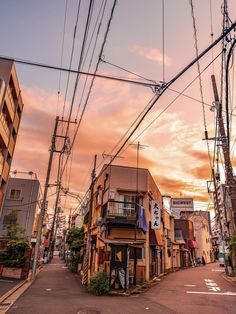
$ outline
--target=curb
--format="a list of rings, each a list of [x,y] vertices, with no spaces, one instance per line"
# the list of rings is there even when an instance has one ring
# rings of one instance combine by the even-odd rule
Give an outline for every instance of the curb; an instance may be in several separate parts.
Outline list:
[[[223,273],[221,276],[228,282],[234,286],[236,287],[236,280],[235,282],[231,279],[229,279],[231,278],[225,275],[227,274]]]
[[[0,299],[0,304],[2,303],[16,291],[28,281],[28,279],[24,279],[26,280],[22,280],[24,281],[19,283],[10,290],[5,293]]]
[[[34,281],[31,278],[31,272],[29,272],[28,278],[24,280],[7,292],[0,298],[0,305],[9,300],[9,307],[4,310],[1,310],[0,308],[0,314],[5,313],[9,310],[9,309],[22,294],[32,285]],[[37,276],[42,269],[42,267],[40,267],[37,272],[36,274],[36,278]],[[14,295],[15,293],[15,297]]]

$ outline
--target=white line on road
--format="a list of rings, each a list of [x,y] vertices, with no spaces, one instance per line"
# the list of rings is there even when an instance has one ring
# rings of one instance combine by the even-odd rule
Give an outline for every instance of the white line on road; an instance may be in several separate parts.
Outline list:
[[[212,271],[220,272],[224,272],[226,270],[222,269],[212,269]]]
[[[184,287],[196,287],[196,285],[186,284],[188,285],[184,285]]]
[[[193,291],[186,291],[186,293],[191,294],[200,294],[213,295],[217,295],[232,296],[236,296],[236,292],[221,292],[223,293],[215,292],[209,292]]]

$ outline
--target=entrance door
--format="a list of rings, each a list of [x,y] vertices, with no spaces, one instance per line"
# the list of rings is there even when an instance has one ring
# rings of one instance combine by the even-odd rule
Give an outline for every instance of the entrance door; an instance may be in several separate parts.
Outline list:
[[[154,247],[150,247],[150,255],[151,253],[150,259],[151,263],[150,264],[150,277],[152,278],[157,276],[158,272],[157,255],[157,249]]]
[[[128,279],[127,268],[127,246],[113,245],[111,245],[111,257],[110,278],[110,286],[119,289],[117,288],[122,288],[126,290],[128,288],[127,277]]]

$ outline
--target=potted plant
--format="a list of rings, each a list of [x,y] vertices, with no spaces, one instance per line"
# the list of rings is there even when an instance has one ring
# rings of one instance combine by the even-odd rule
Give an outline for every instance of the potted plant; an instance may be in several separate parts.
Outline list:
[[[24,240],[13,240],[9,241],[6,247],[5,251],[1,252],[0,258],[3,268],[2,273],[2,277],[14,278],[19,279],[24,277],[24,272],[23,272],[26,260],[27,260],[28,253],[30,248],[28,241]]]

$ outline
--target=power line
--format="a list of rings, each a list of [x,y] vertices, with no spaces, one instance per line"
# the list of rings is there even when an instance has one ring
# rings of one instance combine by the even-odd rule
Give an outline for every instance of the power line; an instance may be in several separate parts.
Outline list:
[[[67,14],[68,0],[66,0],[65,9],[64,19],[63,30],[62,40],[61,53],[60,67],[62,67],[63,58],[64,50],[64,46],[65,32],[66,26]],[[57,114],[58,116],[59,102],[61,86],[61,73],[62,73],[60,70],[59,76],[58,91],[57,108]]]
[[[201,75],[200,63],[198,59],[196,63],[197,65],[198,74],[199,82],[200,93],[202,105],[203,120],[205,132],[205,137],[207,144],[208,155],[210,166],[211,170],[212,168],[212,164],[211,160],[209,143],[208,139],[208,135],[207,126],[205,109],[204,102],[203,91]],[[197,33],[196,20],[194,12],[193,0],[190,0],[191,12],[192,19],[193,25],[194,37],[195,47],[196,57],[198,57],[199,53],[198,46]]]
[[[136,141],[155,121],[173,104],[182,94],[182,92],[180,92],[158,115],[138,134],[134,139],[132,142]],[[198,76],[198,74],[183,90],[183,92],[187,90],[193,83],[194,82],[197,80]],[[202,71],[201,73],[203,73],[212,63],[211,61]],[[222,53],[221,51],[220,54],[215,57],[213,61],[214,62]],[[121,152],[123,153],[126,149]]]
[[[236,22],[235,22],[220,36],[210,45],[203,51],[192,61],[185,67],[167,83],[163,85],[158,94],[154,99],[151,104],[148,108],[144,113],[136,126],[128,137],[117,151],[115,155],[111,158],[110,162],[107,164],[105,169],[102,170],[104,170],[108,168],[116,157],[123,149],[127,143],[134,133],[138,128],[148,113],[159,99],[166,90],[176,81],[190,68],[200,59],[216,45],[231,31],[235,28],[236,24]],[[214,60],[207,65],[204,70],[205,71],[212,63],[215,60],[222,54],[222,50],[219,55],[214,58]],[[167,106],[164,110],[164,111],[167,110]],[[87,190],[86,194],[90,191],[88,190]],[[82,202],[77,206],[79,207]],[[194,79],[197,79],[198,75],[197,77]]]
[[[79,17],[80,10],[81,0],[79,0],[78,5],[76,17],[76,20],[74,28],[73,38],[71,52],[70,58],[69,69],[71,70],[72,62],[74,53],[75,41],[77,29]],[[66,101],[67,97],[68,90],[70,77],[71,72],[72,71],[68,71],[67,81],[66,85],[66,89],[64,99],[64,103],[63,107],[62,118],[64,117]],[[61,69],[60,71],[62,71]],[[62,69],[62,66],[61,67]]]
[[[156,88],[160,87],[160,84],[154,84],[143,82],[127,79],[122,78],[114,76],[105,75],[94,73],[90,73],[88,72],[75,70],[63,67],[50,65],[23,59],[18,58],[14,58],[7,56],[0,55],[0,59],[7,61],[11,61],[17,63],[32,66],[39,67],[51,70],[54,70],[68,72],[75,74],[79,73],[79,74],[98,78],[117,81],[119,82],[137,85],[150,88]]]
[[[100,51],[99,56],[95,69],[94,74],[96,74],[98,70],[98,68],[104,48],[107,38],[111,23],[111,22],[114,12],[117,0],[114,0],[113,5],[111,11],[110,17],[108,22],[105,34]],[[90,97],[91,92],[95,79],[96,76],[94,75],[92,79],[88,93],[86,98],[82,112],[78,123],[76,129],[74,136],[71,143],[71,149],[73,146],[80,126],[87,106],[88,101]],[[66,161],[63,167],[61,175],[62,176],[65,169],[65,167],[69,157],[69,154],[66,159]]]

